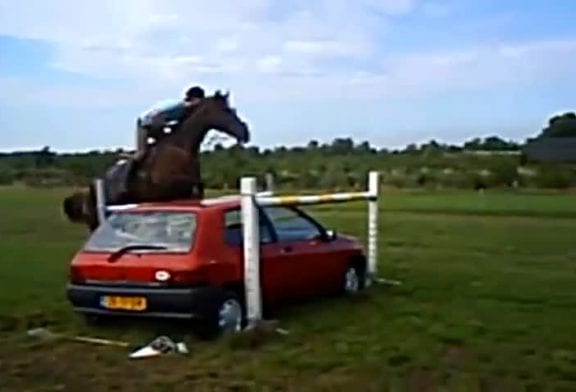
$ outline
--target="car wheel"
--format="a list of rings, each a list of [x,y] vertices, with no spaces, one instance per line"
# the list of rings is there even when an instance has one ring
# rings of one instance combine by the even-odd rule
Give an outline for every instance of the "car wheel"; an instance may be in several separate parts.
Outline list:
[[[218,310],[218,327],[221,333],[236,333],[241,331],[243,326],[243,312],[241,304],[235,296],[231,296],[223,301],[220,306]]]
[[[243,329],[245,322],[245,312],[241,302],[238,297],[234,292],[215,288],[206,291],[199,302],[197,313],[198,318],[197,333],[201,339],[210,340],[220,336],[239,332]]]
[[[364,280],[365,278],[363,269],[357,265],[353,264],[349,264],[346,268],[343,279],[342,290],[344,294],[349,296],[353,296],[360,292],[364,287]]]

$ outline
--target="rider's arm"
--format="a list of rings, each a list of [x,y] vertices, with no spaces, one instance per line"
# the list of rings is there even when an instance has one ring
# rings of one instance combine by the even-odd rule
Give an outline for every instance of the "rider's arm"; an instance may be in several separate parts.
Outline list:
[[[156,110],[143,114],[140,119],[142,127],[143,126],[147,126],[152,125],[161,121],[163,116],[163,115],[162,111]]]
[[[163,119],[165,122],[180,121],[184,116],[188,106],[188,102],[182,101],[170,107],[165,109],[162,113]]]
[[[165,103],[161,106],[149,111],[143,115],[141,119],[143,126],[152,125],[160,126],[174,120],[178,118],[185,109],[184,102],[173,102]]]

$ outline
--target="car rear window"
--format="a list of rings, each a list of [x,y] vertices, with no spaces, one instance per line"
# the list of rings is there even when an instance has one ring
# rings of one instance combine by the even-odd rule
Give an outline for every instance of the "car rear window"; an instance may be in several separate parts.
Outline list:
[[[120,211],[112,214],[94,232],[83,248],[87,251],[106,251],[113,252],[124,247],[131,246],[155,246],[162,247],[161,252],[188,252],[192,246],[197,224],[197,217],[195,213],[191,212],[151,211],[140,211],[134,212]],[[148,249],[144,252],[159,251]]]

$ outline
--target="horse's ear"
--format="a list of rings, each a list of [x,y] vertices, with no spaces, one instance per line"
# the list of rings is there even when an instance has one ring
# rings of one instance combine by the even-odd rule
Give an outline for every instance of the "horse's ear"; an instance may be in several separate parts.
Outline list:
[[[223,93],[219,90],[217,90],[214,95],[214,98],[221,101],[226,102],[228,101],[229,94],[228,90],[226,93]]]

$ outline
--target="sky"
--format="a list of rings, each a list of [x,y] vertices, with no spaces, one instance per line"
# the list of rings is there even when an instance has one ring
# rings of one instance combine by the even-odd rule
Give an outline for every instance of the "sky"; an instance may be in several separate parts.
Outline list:
[[[69,0],[0,0],[0,150],[37,149],[47,145],[57,151],[80,151],[109,148],[135,148],[134,124],[138,115],[163,99],[179,99],[187,87],[198,84],[210,91],[229,89],[233,106],[248,123],[252,134],[251,144],[263,147],[303,145],[313,139],[327,143],[337,137],[348,137],[377,146],[395,148],[432,139],[447,143],[460,143],[471,138],[495,135],[520,142],[537,134],[551,115],[576,108],[576,0],[329,0],[100,0],[96,2]]]

